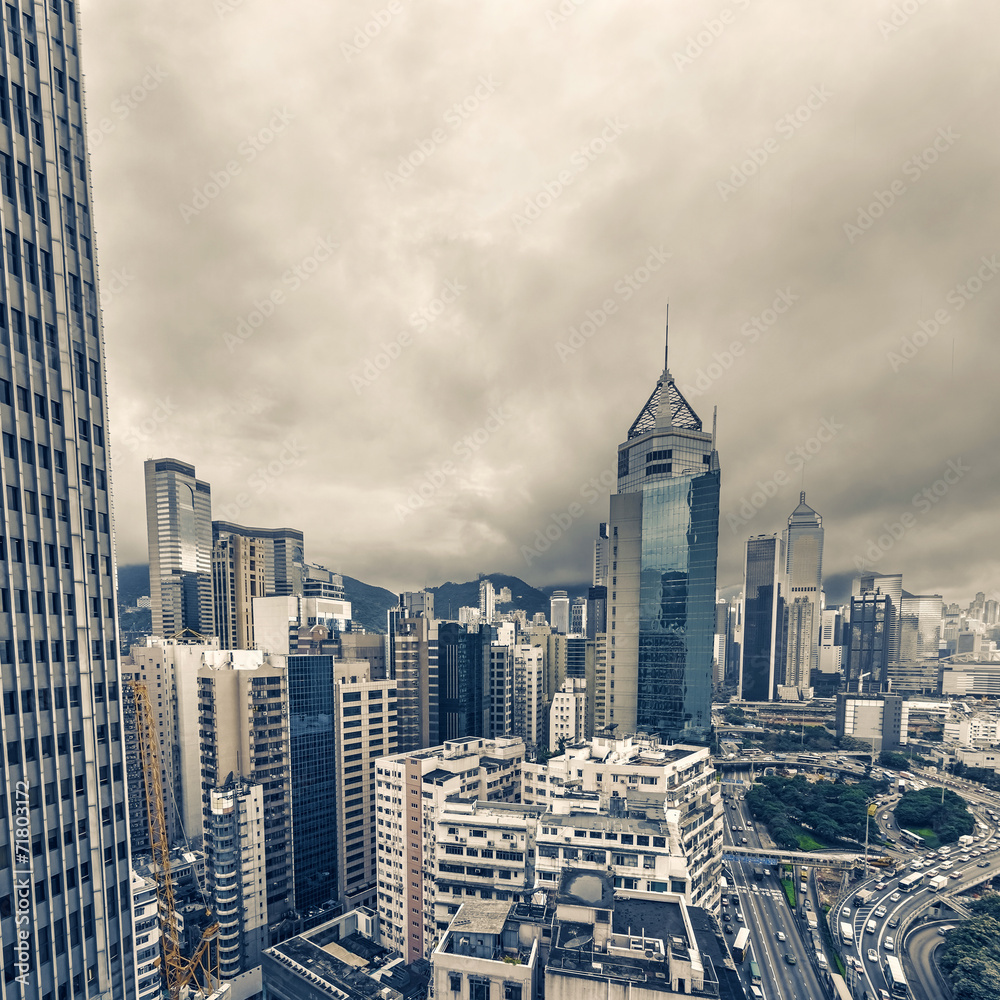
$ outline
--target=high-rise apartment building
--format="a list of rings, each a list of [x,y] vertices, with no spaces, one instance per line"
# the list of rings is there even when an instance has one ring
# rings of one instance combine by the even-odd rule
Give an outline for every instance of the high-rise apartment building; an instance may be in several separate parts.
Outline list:
[[[480,596],[479,608],[481,615],[481,619],[484,623],[489,624],[493,623],[496,619],[496,592],[493,583],[489,580],[484,578],[480,580],[479,588]]]
[[[130,866],[117,645],[116,596],[105,374],[76,4],[13,3],[3,6],[4,86],[0,90],[0,172],[3,178],[4,305],[0,306],[0,424],[3,438],[2,635],[0,647],[6,788],[0,822],[0,900],[22,918],[15,924],[8,910],[0,921],[0,956],[7,997],[124,996],[135,989]]]
[[[720,473],[714,433],[708,433],[678,387],[665,361],[665,369],[618,450],[617,494],[612,495],[608,525],[611,564],[609,583],[609,681],[607,717],[621,732],[654,731],[666,739],[707,741],[711,726],[711,696],[718,540]]]
[[[369,663],[337,661],[334,665],[334,706],[336,722],[336,798],[339,808],[335,829],[338,862],[338,898],[349,909],[359,906],[377,908],[376,886],[377,860],[376,856],[375,763],[377,759],[397,754],[397,692],[394,680],[372,680]]]
[[[746,546],[743,609],[743,640],[741,648],[739,699],[749,701],[763,701],[775,699],[780,681],[779,671],[783,664],[783,644],[784,600],[782,581],[784,557],[782,540],[776,535],[761,535],[748,539]]]
[[[266,544],[263,539],[233,534],[225,534],[216,538],[213,547],[213,589],[215,618],[220,645],[228,649],[254,649],[253,608],[252,602],[255,597],[265,596],[267,592],[267,567]]]
[[[291,756],[289,724],[289,678],[283,657],[266,657],[258,651],[222,650],[203,652],[204,663],[197,675],[199,701],[197,718],[201,737],[201,781],[202,821],[200,833],[204,832],[210,882],[212,862],[207,843],[211,826],[219,822],[212,812],[212,792],[231,787],[230,779],[259,789],[263,858],[260,874],[263,879],[265,925],[282,919],[297,902],[293,898],[293,883]],[[243,958],[253,953],[242,949]],[[255,802],[259,792],[252,792]]]
[[[383,944],[399,952],[407,963],[427,957],[437,937],[434,914],[438,810],[452,794],[468,800],[515,801],[520,792],[520,777],[525,747],[518,739],[489,740],[474,738],[454,741],[419,751],[385,758],[376,762],[376,790],[378,841],[378,906]]]
[[[788,519],[788,524],[784,533],[785,553],[785,595],[788,623],[783,685],[805,694],[810,689],[811,670],[818,669],[820,620],[822,607],[822,561],[824,534],[821,516],[806,503],[804,490],[800,495],[800,502]]]
[[[215,634],[212,577],[212,539],[211,488],[209,484],[196,478],[194,466],[171,458],[147,460],[144,465],[152,624],[152,633],[167,639],[188,628],[206,637]]]
[[[440,739],[447,741],[471,736],[486,737],[489,726],[489,678],[491,639],[491,628],[484,624],[472,632],[456,623],[441,623],[438,628],[438,714]]]

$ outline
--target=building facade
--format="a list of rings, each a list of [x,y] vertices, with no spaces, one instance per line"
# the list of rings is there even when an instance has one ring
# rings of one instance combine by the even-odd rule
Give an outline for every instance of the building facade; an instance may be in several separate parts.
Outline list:
[[[169,638],[188,628],[205,638],[215,634],[212,570],[211,486],[196,478],[194,466],[171,458],[146,460],[144,466],[152,628],[154,635]]]
[[[795,688],[803,695],[809,695],[811,672],[819,667],[819,637],[822,608],[822,563],[824,532],[821,516],[806,503],[804,490],[798,505],[789,517],[784,534],[785,563],[784,570],[784,589],[788,618],[783,684],[789,688]]]
[[[608,526],[611,555],[608,624],[609,687],[606,717],[622,731],[652,730],[669,739],[707,741],[711,726],[711,692],[714,637],[720,477],[714,434],[706,432],[666,367],[618,451],[617,493],[612,496]]]
[[[743,639],[741,647],[739,698],[745,701],[766,701],[776,698],[780,671],[784,666],[783,646],[784,602],[782,579],[784,557],[782,540],[776,535],[761,535],[748,539],[746,545],[743,610]]]
[[[74,4],[14,3],[4,5],[4,84],[0,97],[4,288],[0,310],[0,425],[3,437],[1,663],[6,793],[0,824],[0,899],[27,920],[0,919],[0,957],[7,993],[33,997],[131,994],[135,985],[131,884],[117,640],[117,605],[104,346],[100,312],[79,34]]]

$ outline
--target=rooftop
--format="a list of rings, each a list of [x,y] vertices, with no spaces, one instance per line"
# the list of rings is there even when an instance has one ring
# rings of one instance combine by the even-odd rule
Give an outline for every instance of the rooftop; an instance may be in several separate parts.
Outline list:
[[[511,903],[497,900],[486,900],[475,898],[469,898],[463,904],[451,923],[449,930],[454,933],[471,933],[497,935],[501,934],[511,909]]]

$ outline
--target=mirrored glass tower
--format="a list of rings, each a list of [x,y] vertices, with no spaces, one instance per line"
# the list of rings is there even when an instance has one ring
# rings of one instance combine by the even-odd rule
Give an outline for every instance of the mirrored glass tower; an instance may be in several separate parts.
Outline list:
[[[663,740],[705,741],[709,738],[717,567],[720,471],[713,433],[704,431],[700,420],[678,388],[665,360],[665,369],[618,450],[618,488],[611,501],[608,529],[611,561],[608,590],[608,678],[606,719],[621,733],[642,731],[658,733]]]

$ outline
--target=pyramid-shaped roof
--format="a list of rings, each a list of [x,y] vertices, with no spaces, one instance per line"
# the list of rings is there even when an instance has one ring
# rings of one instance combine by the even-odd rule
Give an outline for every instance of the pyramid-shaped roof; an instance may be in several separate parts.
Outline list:
[[[800,503],[795,509],[789,517],[788,521],[789,525],[796,524],[822,524],[822,517],[812,508],[805,501],[805,490],[800,493]]]
[[[684,429],[702,431],[702,422],[678,388],[669,372],[665,371],[659,380],[654,390],[630,428],[627,437],[630,440],[652,430],[656,425],[657,415],[666,393],[665,401],[669,403],[671,422],[674,427]]]

